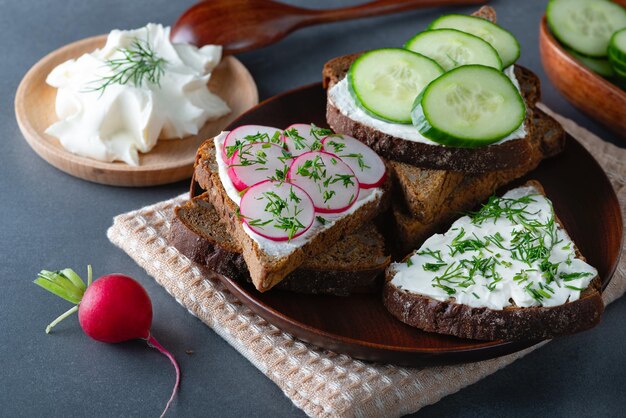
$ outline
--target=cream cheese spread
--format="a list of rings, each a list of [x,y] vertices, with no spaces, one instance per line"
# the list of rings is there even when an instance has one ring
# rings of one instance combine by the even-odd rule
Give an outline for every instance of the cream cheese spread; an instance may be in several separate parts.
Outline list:
[[[406,140],[423,143],[436,146],[443,146],[442,144],[432,141],[420,134],[416,127],[410,124],[402,124],[390,122],[375,118],[367,113],[356,103],[349,90],[347,77],[344,77],[341,81],[334,85],[328,92],[328,99],[343,115],[359,123],[389,135]],[[525,137],[527,134],[525,123],[523,122],[516,130],[506,137],[495,143],[497,144],[511,140]],[[514,66],[509,66],[504,70],[504,74],[509,77],[518,90],[521,90],[514,73]]]
[[[323,223],[316,219],[309,229],[301,235],[288,241],[275,241],[261,236],[252,230],[244,223],[243,226],[244,230],[257,244],[260,249],[269,255],[275,257],[281,257],[286,256],[294,252],[297,248],[301,247],[321,232],[332,227],[337,221],[351,215],[364,205],[378,199],[382,196],[382,192],[381,188],[373,188],[371,189],[361,189],[357,199],[353,205],[345,211],[338,213],[329,213],[319,214],[318,218],[323,218]],[[241,197],[240,193],[234,185],[228,174],[228,164],[224,161],[222,152],[224,140],[228,134],[227,130],[214,138],[214,142],[216,150],[216,157],[218,168],[218,173],[222,184],[229,198],[238,206],[240,205]]]
[[[50,126],[45,132],[59,139],[62,146],[72,153],[103,161],[122,161],[131,165],[139,165],[138,152],[149,152],[156,144],[158,139],[180,138],[196,134],[207,121],[216,119],[230,112],[228,105],[220,98],[209,91],[207,85],[212,71],[218,64],[221,58],[221,46],[209,45],[199,48],[186,44],[172,44],[169,39],[171,28],[156,24],[149,24],[142,28],[128,31],[114,30],[108,35],[106,45],[102,48],[65,62],[53,69],[45,82],[58,89],[56,99],[56,113],[59,120]],[[148,79],[150,73],[143,73],[140,83],[124,78],[138,68],[137,62],[151,57],[160,62],[152,81]],[[106,83],[124,70],[128,70],[118,82]],[[114,62],[121,63],[117,68]]]
[[[456,221],[446,233],[433,235],[403,263],[392,263],[390,269],[395,272],[391,283],[401,289],[441,301],[454,299],[456,303],[499,310],[512,305],[519,307],[544,306],[556,306],[579,299],[581,293],[597,274],[597,270],[576,256],[574,244],[566,232],[556,221],[551,202],[533,187],[525,186],[510,191],[501,198],[493,198],[479,211]]]

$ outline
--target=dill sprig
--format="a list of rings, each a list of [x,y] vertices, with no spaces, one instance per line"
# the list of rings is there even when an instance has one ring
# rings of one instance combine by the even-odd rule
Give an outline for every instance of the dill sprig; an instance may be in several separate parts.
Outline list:
[[[321,179],[327,177],[326,172],[326,167],[323,161],[319,155],[312,160],[307,160],[301,165],[297,167],[296,173],[301,176],[306,177],[316,182]]]
[[[372,168],[366,164],[364,158],[363,154],[359,153],[354,153],[340,154],[345,150],[346,144],[332,139],[325,142],[325,146],[331,148],[332,146],[333,153],[343,159],[347,158],[356,159],[361,172],[362,170]]]
[[[372,168],[366,164],[364,158],[363,154],[359,153],[351,153],[349,154],[345,154],[339,155],[339,157],[344,158],[349,158],[356,159],[360,170],[363,171],[366,169]]]
[[[294,145],[296,150],[302,150],[306,148],[307,148],[306,140],[305,138],[301,136],[296,128],[292,128],[284,131],[285,136],[291,139]]]
[[[416,253],[418,255],[427,255],[435,259],[437,262],[442,263],[443,261],[440,250],[434,250],[434,251],[428,248],[426,248]]]
[[[528,205],[535,201],[532,195],[523,196],[517,199],[498,197],[494,195],[489,198],[487,202],[482,206],[480,210],[468,214],[473,224],[480,225],[488,220],[493,220],[494,225],[499,218],[506,218],[515,223],[532,222],[532,215],[537,215],[537,213],[531,213],[527,211]]]
[[[334,148],[333,149],[333,153],[336,154],[342,152],[345,147],[345,144],[343,143],[332,140],[325,142],[326,146]]]
[[[119,48],[117,49],[124,57],[106,60],[105,63],[113,72],[111,75],[105,76],[98,80],[93,81],[99,86],[86,90],[89,91],[99,91],[102,96],[106,88],[114,84],[125,85],[131,83],[136,87],[141,87],[145,81],[160,87],[160,80],[164,72],[164,68],[167,61],[163,58],[158,56],[148,42],[135,37],[129,48]]]
[[[457,236],[453,240],[450,246],[450,255],[453,256],[457,253],[463,254],[467,251],[478,251],[486,247],[486,243],[482,242],[474,233],[474,238],[462,239],[465,235],[465,231],[463,227]]]
[[[292,186],[288,198],[283,198],[273,191],[265,192],[262,195],[267,202],[265,206],[264,211],[272,215],[272,217],[266,220],[260,219],[247,219],[250,226],[262,227],[271,224],[275,227],[282,230],[287,231],[289,241],[293,238],[299,230],[305,227],[298,218],[302,210],[298,206],[302,199],[295,193]]]
[[[348,186],[354,186],[355,184],[353,180],[352,179],[356,177],[354,175],[346,174],[337,174],[333,177],[329,177],[324,183],[325,188],[326,186],[327,188],[329,184],[334,184],[338,182],[342,183],[344,187],[348,188]]]
[[[313,141],[309,144],[306,138],[302,136],[296,128],[292,128],[284,131],[285,136],[291,139],[294,145],[296,150],[301,150],[306,149],[313,151],[321,150],[323,146],[321,140],[324,137],[332,134],[332,130],[318,127],[311,123],[311,127],[309,132],[311,137],[313,138]]]
[[[336,134],[334,134],[332,130],[327,128],[323,128],[319,127],[312,123],[311,126],[310,133],[316,140],[321,141],[322,138],[328,136],[336,136],[340,137],[340,135]]]
[[[264,143],[268,143],[277,144],[282,146],[281,136],[280,131],[276,131],[273,136],[270,137],[268,133],[262,133],[258,132],[255,134],[247,135],[240,139],[236,139],[234,144],[225,147],[227,157],[229,158],[233,156],[236,151],[240,153],[242,152],[244,145],[261,142]],[[285,151],[283,154],[287,154],[288,158],[292,158],[290,154]]]

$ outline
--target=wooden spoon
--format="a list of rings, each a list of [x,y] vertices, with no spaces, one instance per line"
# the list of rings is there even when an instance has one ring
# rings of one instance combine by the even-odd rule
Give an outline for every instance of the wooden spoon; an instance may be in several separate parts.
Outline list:
[[[399,12],[411,9],[451,5],[465,5],[484,4],[489,0],[379,0],[356,6],[329,10],[314,10],[297,7],[269,0],[211,0],[198,3],[183,13],[172,29],[171,38],[173,42],[190,43],[199,46],[210,44],[223,45],[225,54],[233,54],[259,48],[278,41],[296,29],[317,24]]]

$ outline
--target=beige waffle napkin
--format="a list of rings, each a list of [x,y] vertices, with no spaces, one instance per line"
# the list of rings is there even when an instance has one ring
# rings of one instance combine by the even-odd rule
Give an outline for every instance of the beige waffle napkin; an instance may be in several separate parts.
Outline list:
[[[181,304],[215,331],[281,388],[294,404],[311,416],[356,416],[361,417],[398,416],[414,412],[491,374],[540,346],[545,342],[520,352],[491,360],[461,365],[419,368],[405,368],[392,365],[372,364],[321,349],[298,340],[257,316],[230,294],[213,273],[190,261],[167,243],[166,237],[173,208],[184,200],[185,195],[118,216],[108,231],[109,239],[126,252]],[[626,151],[604,141],[571,121],[555,115],[568,132],[584,144],[606,170],[619,197],[623,215],[626,219]],[[622,295],[626,289],[626,257],[622,257],[614,277],[604,293],[605,303],[609,303]]]

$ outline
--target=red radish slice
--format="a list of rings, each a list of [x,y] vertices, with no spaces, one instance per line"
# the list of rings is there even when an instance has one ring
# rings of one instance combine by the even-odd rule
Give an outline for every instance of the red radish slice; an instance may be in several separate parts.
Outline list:
[[[312,200],[304,190],[297,186],[286,182],[270,181],[263,181],[252,186],[243,195],[240,204],[240,212],[244,221],[251,230],[263,237],[276,241],[286,241],[300,236],[310,228],[315,218],[315,210]]]
[[[319,128],[309,124],[293,124],[286,128],[283,133],[284,141],[290,153],[294,156],[298,156],[306,152],[320,150],[322,147],[321,140],[330,130]]]
[[[352,169],[337,156],[326,152],[318,151],[305,153],[294,159],[288,173],[288,177],[292,183],[298,185],[310,195],[317,211],[323,213],[337,213],[345,211],[357,200],[359,192],[359,182]]]
[[[267,179],[281,180],[285,180],[288,165],[291,158],[288,152],[278,145],[267,143],[253,143],[244,145],[234,153],[229,164],[228,174],[237,190],[241,191],[248,187]]]
[[[343,135],[326,136],[322,141],[324,147],[324,151],[329,152],[338,156],[354,171],[360,183],[360,187],[366,189],[378,187],[383,183],[386,177],[386,168],[382,159],[373,150],[363,143],[355,138]]]
[[[222,147],[224,160],[228,163],[234,152],[238,144],[261,142],[272,142],[282,145],[282,131],[277,128],[259,125],[244,125],[234,129],[227,134]]]

